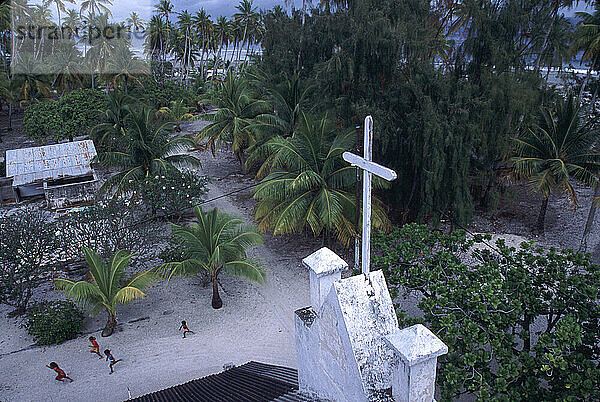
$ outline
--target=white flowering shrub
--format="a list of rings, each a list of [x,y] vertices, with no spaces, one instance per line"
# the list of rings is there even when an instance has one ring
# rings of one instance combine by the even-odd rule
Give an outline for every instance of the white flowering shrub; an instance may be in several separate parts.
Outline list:
[[[10,315],[19,315],[24,313],[35,288],[48,276],[57,263],[56,250],[59,246],[56,234],[57,229],[53,217],[49,213],[31,208],[26,208],[4,216],[0,217],[0,303],[6,304],[16,308]]]
[[[132,254],[130,266],[144,266],[158,256],[157,244],[162,241],[164,231],[162,225],[153,222],[139,213],[139,204],[128,199],[120,199],[109,202],[103,201],[96,204],[74,212],[60,218],[57,225],[61,242],[61,260],[65,263],[83,261],[82,246],[88,247],[104,258],[108,258],[113,255],[119,250],[129,250]]]
[[[138,191],[141,198],[150,209],[153,216],[168,217],[177,217],[191,210],[194,205],[203,200],[203,196],[208,192],[206,186],[208,178],[189,171],[185,172],[180,172],[175,170],[166,175],[155,176],[148,179],[141,184]]]

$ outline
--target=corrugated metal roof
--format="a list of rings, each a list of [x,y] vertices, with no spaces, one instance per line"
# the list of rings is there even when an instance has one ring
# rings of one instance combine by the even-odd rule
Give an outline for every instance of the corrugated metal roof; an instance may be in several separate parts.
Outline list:
[[[7,177],[14,177],[13,185],[17,186],[40,181],[52,180],[65,177],[72,177],[92,174],[91,160],[97,155],[93,140],[85,140],[38,147],[25,148],[6,151],[6,169]]]
[[[229,369],[223,372],[198,379],[173,387],[141,396],[130,401],[139,402],[186,401],[227,402],[245,402],[253,401],[261,402],[273,401],[306,402],[316,400],[303,395],[298,392],[298,381],[297,370],[290,368],[260,363],[252,361],[243,365]]]

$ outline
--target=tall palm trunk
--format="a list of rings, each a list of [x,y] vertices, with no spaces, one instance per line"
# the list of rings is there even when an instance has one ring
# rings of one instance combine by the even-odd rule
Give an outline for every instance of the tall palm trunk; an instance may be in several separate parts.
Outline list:
[[[218,285],[217,275],[213,275],[211,279],[212,284],[213,288],[212,301],[212,305],[213,309],[219,309],[223,306],[222,300],[219,294]]]
[[[549,199],[549,195],[543,199],[540,211],[537,222],[537,230],[540,235],[544,235],[544,229],[545,217],[547,209]]]
[[[112,335],[116,327],[117,323],[116,318],[116,314],[107,309],[106,310],[108,315],[108,319],[105,327],[102,332],[102,336],[105,337]]]
[[[301,51],[304,38],[304,29],[306,17],[307,5],[307,0],[303,0],[302,11],[301,29],[300,33],[299,48],[297,58],[297,63],[296,70],[298,73],[300,69],[301,57]]]
[[[243,48],[243,45],[246,43],[247,37],[248,22],[246,22],[244,31],[243,38],[240,45],[239,50],[238,60],[241,60],[241,52]]]
[[[235,57],[236,52],[237,40],[234,40],[231,59],[229,65],[227,69],[226,75],[228,75],[234,63]]]
[[[549,37],[554,26],[557,20],[558,12],[558,5],[552,10],[552,20],[551,24],[549,28],[546,32],[544,38],[540,51],[536,59],[534,68],[537,73],[540,69],[542,56],[547,46],[549,41]]]
[[[8,120],[8,129],[11,130],[12,130],[12,124],[13,106],[12,102],[9,102]]]
[[[218,69],[220,62],[221,53],[223,45],[223,34],[221,37],[221,42],[220,42],[217,54],[215,65],[213,68],[213,73],[211,79],[211,83],[214,83],[215,77],[217,75]]]
[[[587,239],[591,230],[595,217],[597,202],[598,197],[600,197],[600,185],[595,186],[595,190],[590,207],[586,223],[582,237],[580,245],[580,250],[585,252],[587,248]]]
[[[204,78],[205,76],[205,61],[204,57],[206,45],[205,40],[205,33],[203,29],[202,36],[202,44],[201,63],[201,77]]]
[[[589,69],[582,85],[579,92],[578,99],[581,104],[582,97],[591,75],[591,72],[595,69],[598,57],[599,56],[595,56],[593,61],[592,64]]]

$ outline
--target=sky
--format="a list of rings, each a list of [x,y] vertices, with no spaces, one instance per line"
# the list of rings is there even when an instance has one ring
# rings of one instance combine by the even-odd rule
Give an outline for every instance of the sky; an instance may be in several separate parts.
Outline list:
[[[237,11],[235,7],[239,4],[239,1],[233,0],[171,0],[178,11],[186,9],[191,12],[203,8],[215,19],[221,15],[229,17]],[[254,0],[254,5],[259,9],[270,9],[276,5],[280,5],[284,6],[284,0]],[[302,0],[294,0],[297,8],[301,7]]]
[[[171,0],[174,5],[174,11],[179,12],[186,9],[192,14],[203,8],[209,13],[214,21],[220,16],[230,17],[237,11],[235,7],[239,4],[239,0]],[[136,11],[141,18],[147,21],[150,19],[156,0],[127,0],[112,0],[113,5],[111,7],[113,17],[113,21],[123,21],[130,15],[131,11]],[[284,0],[254,0],[254,4],[257,9],[270,9],[276,5],[280,5],[285,7]],[[569,10],[563,10],[568,17],[573,17],[576,11],[584,11],[593,12],[592,7],[587,5],[582,1],[575,7]],[[74,8],[78,10],[83,0],[75,0],[75,4],[71,3],[66,3],[67,8]],[[295,8],[301,8],[302,4],[302,0],[293,0]],[[51,6],[51,9],[56,20],[56,8]],[[33,0],[32,3],[41,3],[42,0]],[[319,0],[312,0],[315,5]]]

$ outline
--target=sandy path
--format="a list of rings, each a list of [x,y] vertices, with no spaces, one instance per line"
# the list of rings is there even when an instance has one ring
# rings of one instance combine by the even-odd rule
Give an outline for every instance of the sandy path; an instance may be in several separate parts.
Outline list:
[[[309,304],[308,274],[301,264],[300,259],[314,251],[312,242],[299,246],[291,239],[275,239],[266,235],[265,246],[253,249],[249,254],[262,258],[268,273],[267,284],[259,286],[224,275],[220,278],[225,291],[221,293],[224,303],[222,310],[213,310],[210,305],[211,289],[203,286],[197,278],[178,279],[165,286],[156,286],[148,291],[148,298],[120,308],[117,313],[121,329],[109,338],[101,338],[99,334],[105,319],[103,315],[86,321],[86,332],[92,332],[99,340],[101,349],[110,348],[117,359],[124,359],[115,366],[116,373],[110,375],[107,363],[89,353],[87,334],[57,346],[25,349],[33,343],[25,330],[19,327],[20,320],[5,319],[8,308],[1,306],[0,313],[3,321],[0,330],[0,371],[3,375],[0,390],[0,401],[35,401],[39,400],[82,401],[87,400],[120,401],[128,398],[128,387],[134,397],[220,371],[226,363],[241,364],[252,360],[295,367],[294,324],[293,318],[294,310]],[[232,190],[232,183],[219,179],[238,169],[233,159],[221,151],[215,159],[207,152],[197,153],[203,162],[203,172],[213,177],[208,198],[214,198]],[[202,206],[206,209],[215,207],[236,215],[249,222],[251,218],[248,197],[239,192],[240,199],[224,197]],[[44,367],[51,361],[55,361],[76,381],[71,384],[57,383],[51,370]],[[184,340],[177,330],[182,319],[187,320],[189,327],[197,333]],[[57,294],[46,287],[40,289],[48,294],[43,298],[56,298]]]

